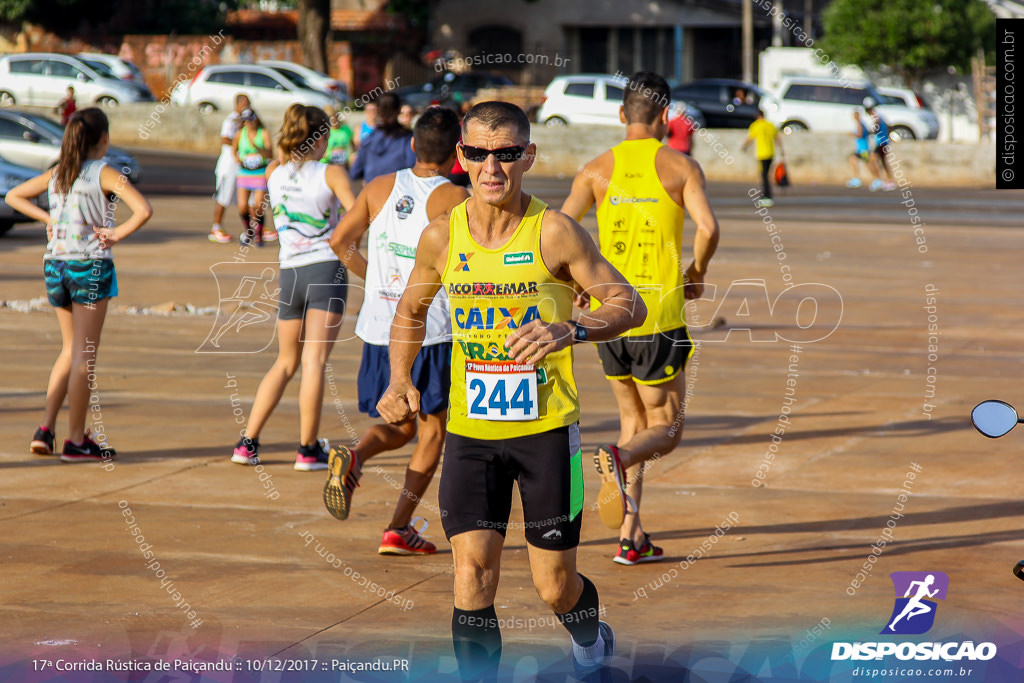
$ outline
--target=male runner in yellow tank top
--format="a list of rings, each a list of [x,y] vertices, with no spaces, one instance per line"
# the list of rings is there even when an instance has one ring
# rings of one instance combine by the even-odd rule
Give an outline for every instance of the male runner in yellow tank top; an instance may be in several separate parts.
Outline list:
[[[594,459],[604,482],[597,501],[601,518],[608,527],[620,529],[619,549],[613,561],[627,565],[662,560],[663,553],[644,531],[639,520],[643,463],[669,454],[679,443],[683,425],[684,367],[693,349],[686,327],[684,307],[687,299],[700,298],[708,265],[719,240],[719,228],[705,192],[705,178],[697,161],[661,143],[667,124],[669,88],[662,76],[641,71],[629,79],[619,117],[626,126],[626,140],[585,165],[575,180],[561,211],[577,221],[596,203],[601,252],[640,292],[649,312],[645,324],[610,342],[598,344],[598,352],[621,414],[619,444],[599,447]],[[692,260],[683,273],[682,240],[685,207],[696,225]],[[627,494],[634,504],[627,511]]]
[[[583,505],[578,400],[572,366],[574,342],[610,339],[643,322],[647,311],[637,293],[603,256],[579,224],[522,191],[522,175],[532,166],[537,147],[529,141],[530,123],[520,108],[504,102],[482,102],[465,116],[459,157],[473,184],[474,196],[431,223],[419,241],[414,269],[398,306],[390,341],[391,383],[377,407],[384,418],[397,423],[419,410],[419,395],[410,378],[410,369],[422,342],[429,301],[442,286],[449,297],[453,331],[452,384],[447,437],[439,493],[444,530],[452,545],[455,571],[455,606],[452,621],[454,651],[464,680],[496,677],[502,644],[494,602],[514,483],[519,483],[534,587],[571,634],[574,666],[579,677],[600,667],[614,651],[614,632],[600,619],[597,589],[575,569]],[[571,317],[575,284],[606,305],[575,320]]]

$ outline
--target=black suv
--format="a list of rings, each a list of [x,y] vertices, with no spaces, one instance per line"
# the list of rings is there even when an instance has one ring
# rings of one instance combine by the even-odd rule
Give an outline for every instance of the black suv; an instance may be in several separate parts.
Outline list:
[[[672,99],[686,101],[703,113],[708,127],[725,128],[746,128],[755,120],[757,111],[763,92],[755,85],[738,80],[724,79],[701,79],[683,85],[677,86],[671,90]]]

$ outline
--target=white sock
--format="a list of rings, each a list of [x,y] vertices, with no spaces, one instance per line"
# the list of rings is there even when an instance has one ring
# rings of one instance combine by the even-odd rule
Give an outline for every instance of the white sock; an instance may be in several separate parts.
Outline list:
[[[598,664],[602,659],[604,655],[604,641],[599,630],[597,640],[590,646],[585,647],[578,644],[573,640],[572,645],[574,656],[577,662],[585,666],[592,666]]]
[[[211,232],[221,231],[222,227],[220,223],[215,223],[212,225]]]

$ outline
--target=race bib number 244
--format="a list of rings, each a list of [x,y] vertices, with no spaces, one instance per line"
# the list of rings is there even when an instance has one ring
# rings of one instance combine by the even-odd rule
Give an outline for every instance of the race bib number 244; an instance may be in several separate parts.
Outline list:
[[[499,421],[522,421],[538,419],[537,376],[535,365],[504,361],[481,362],[477,361],[466,361],[467,416],[471,419]]]

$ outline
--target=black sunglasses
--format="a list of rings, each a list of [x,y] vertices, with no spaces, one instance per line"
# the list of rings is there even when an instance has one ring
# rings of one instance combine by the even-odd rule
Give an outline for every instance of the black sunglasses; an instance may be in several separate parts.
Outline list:
[[[519,161],[524,157],[527,146],[513,146],[496,149],[490,149],[468,146],[460,142],[459,145],[462,150],[465,157],[468,161],[477,163],[481,162],[485,162],[489,155],[493,154],[498,162],[503,163],[509,163]]]

